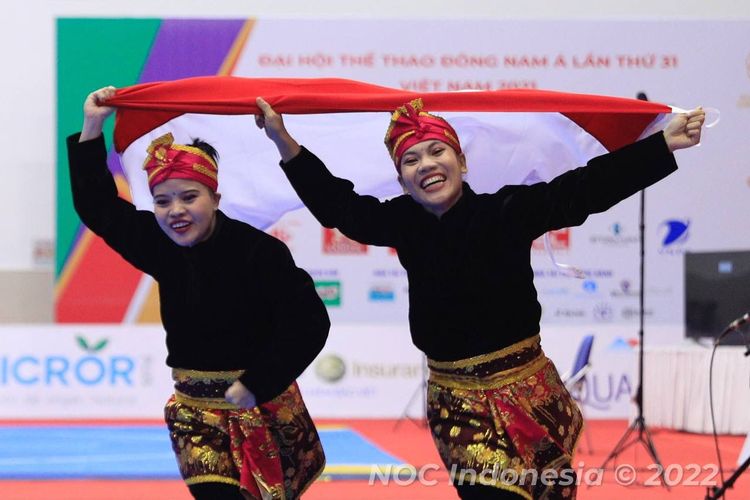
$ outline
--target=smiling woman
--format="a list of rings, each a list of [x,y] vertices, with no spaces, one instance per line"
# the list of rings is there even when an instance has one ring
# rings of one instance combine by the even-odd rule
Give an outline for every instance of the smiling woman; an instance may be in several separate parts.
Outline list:
[[[465,156],[439,140],[433,140],[418,143],[406,150],[401,159],[399,181],[404,189],[408,193],[419,203],[436,216],[441,216],[458,201],[462,193],[462,179],[467,170]]]
[[[154,213],[157,221],[164,232],[176,243],[181,246],[191,246],[206,240],[213,232],[216,222],[215,212],[218,208],[220,195],[212,191],[205,186],[196,181],[180,179],[170,179],[159,184],[153,189],[154,201]]]
[[[345,235],[361,243],[395,248],[409,278],[409,318],[413,343],[427,354],[430,372],[427,416],[434,441],[447,470],[462,470],[454,484],[462,499],[575,498],[576,486],[572,458],[582,426],[581,413],[543,351],[539,337],[541,313],[529,258],[532,242],[545,232],[582,224],[590,214],[601,212],[677,169],[672,152],[698,143],[705,114],[701,109],[676,117],[664,132],[591,160],[588,165],[565,173],[546,183],[504,186],[494,193],[476,194],[462,178],[467,166],[458,136],[448,122],[425,111],[420,98],[407,103],[393,111],[385,142],[406,194],[383,202],[376,198],[355,193],[351,182],[333,176],[319,159],[296,142],[287,131],[281,117],[260,97],[257,102],[264,115],[255,119],[278,148],[282,158],[282,168],[301,199],[323,226],[337,228]],[[494,470],[525,470],[559,479],[537,484],[515,482],[487,475]]]
[[[179,246],[192,246],[205,240],[213,233],[216,223],[216,215],[221,197],[217,192],[218,180],[217,152],[211,145],[196,138],[190,146],[174,145],[172,134],[168,133],[152,142],[148,149],[148,156],[145,167],[154,202],[154,213],[161,229]]]
[[[165,418],[182,477],[195,498],[212,499],[271,498],[297,498],[322,470],[325,460],[319,438],[294,381],[322,349],[331,323],[309,275],[296,266],[286,245],[254,227],[229,218],[219,208],[217,152],[200,139],[189,145],[174,144],[171,133],[152,141],[144,167],[154,202],[154,213],[139,210],[118,196],[114,181],[107,168],[102,122],[114,109],[100,104],[114,94],[115,88],[107,87],[91,93],[85,102],[83,131],[67,138],[74,205],[83,222],[132,265],[154,277],[159,284],[160,311],[167,336],[167,363],[171,368],[176,390],[165,406]]]

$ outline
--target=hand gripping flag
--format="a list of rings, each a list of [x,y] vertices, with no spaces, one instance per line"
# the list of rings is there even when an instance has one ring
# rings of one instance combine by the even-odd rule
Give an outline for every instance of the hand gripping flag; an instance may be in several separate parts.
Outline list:
[[[260,95],[284,116],[287,129],[302,144],[319,156],[335,175],[351,180],[359,193],[385,198],[402,193],[390,159],[382,141],[389,119],[389,112],[414,98],[422,98],[425,108],[448,119],[459,135],[469,165],[468,181],[477,192],[493,192],[505,185],[546,181],[567,170],[585,164],[591,157],[620,148],[660,128],[661,118],[674,110],[663,104],[632,99],[525,89],[488,91],[414,93],[346,79],[291,79],[220,77],[202,77],[173,81],[141,84],[119,89],[108,104],[118,108],[114,136],[115,148],[120,155],[135,206],[141,209],[152,209],[152,202],[142,165],[151,140],[171,131],[177,143],[188,143],[198,136],[219,150],[219,190],[222,194],[222,208],[228,215],[261,228],[269,227],[285,213],[302,205],[277,164],[280,159],[273,143],[255,127],[253,115],[261,113],[254,101]]]

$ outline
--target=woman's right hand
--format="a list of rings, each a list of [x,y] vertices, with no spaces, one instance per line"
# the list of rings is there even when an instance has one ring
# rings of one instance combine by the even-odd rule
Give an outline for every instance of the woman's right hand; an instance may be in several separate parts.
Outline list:
[[[301,149],[297,142],[291,136],[286,129],[281,115],[276,112],[263,98],[257,96],[256,103],[263,114],[255,116],[256,125],[260,128],[265,130],[267,137],[273,141],[277,147],[284,163],[288,162],[299,153]]]
[[[102,105],[104,102],[115,95],[116,88],[112,86],[107,86],[90,93],[87,97],[83,106],[84,120],[81,134],[79,142],[93,139],[101,135],[105,119],[114,112],[114,107]]]

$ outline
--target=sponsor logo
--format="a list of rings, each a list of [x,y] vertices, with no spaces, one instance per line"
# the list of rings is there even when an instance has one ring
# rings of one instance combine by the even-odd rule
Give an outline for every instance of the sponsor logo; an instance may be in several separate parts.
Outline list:
[[[137,375],[140,375],[139,385],[148,385],[151,381],[151,376],[142,369],[148,365],[150,360],[145,360],[139,374],[139,360],[132,356],[103,353],[109,345],[108,338],[92,342],[81,336],[75,337],[76,345],[84,351],[83,355],[59,354],[50,354],[40,355],[31,353],[18,355],[0,355],[0,387],[15,385],[31,387],[58,387],[65,386],[86,388],[101,387],[118,387],[135,386]]]
[[[583,404],[601,410],[607,410],[611,408],[613,404],[619,403],[621,400],[630,401],[632,398],[632,389],[633,385],[627,374],[622,373],[618,374],[612,373],[605,374],[599,373],[591,373],[585,377],[581,393],[581,400]]]
[[[320,355],[313,368],[316,376],[328,383],[337,383],[346,377],[348,373],[351,378],[404,379],[414,379],[422,377],[422,366],[417,363],[385,363],[351,362],[347,370],[347,364],[341,356],[331,353]]]
[[[340,281],[315,281],[314,283],[316,291],[323,302],[327,306],[341,306],[341,285]]]
[[[583,318],[586,316],[585,310],[573,309],[558,308],[554,311],[553,316],[557,318],[578,319]]]
[[[589,294],[594,294],[596,293],[598,289],[598,285],[596,281],[594,280],[587,279],[582,282],[582,287],[583,291]]]
[[[660,224],[658,229],[660,233],[661,243],[659,253],[664,254],[675,255],[684,253],[684,245],[689,237],[689,220],[684,219],[668,219]]]
[[[339,356],[335,354],[326,354],[321,356],[315,364],[314,370],[316,375],[325,382],[332,383],[340,381],[346,375],[346,365],[343,359]]]
[[[395,301],[395,292],[392,286],[388,285],[373,285],[368,292],[369,300],[375,302],[391,302]]]
[[[640,317],[640,310],[635,307],[627,307],[622,309],[621,314],[622,318],[628,320]],[[654,313],[653,309],[648,309],[644,308],[644,317],[653,317]]]
[[[607,303],[600,303],[595,305],[592,313],[595,320],[603,322],[608,322],[613,320],[614,314],[611,306]]]
[[[353,362],[351,365],[351,372],[353,377],[358,378],[398,379],[414,379],[422,376],[422,368],[420,364],[408,363],[367,363]]]
[[[548,269],[534,269],[534,275],[535,279],[546,278],[569,278],[569,274],[556,268],[552,268]],[[611,269],[583,269],[582,272],[585,278],[589,279],[594,278],[602,279],[605,278],[612,278],[614,273]]]
[[[314,278],[319,278],[326,279],[337,278],[339,275],[338,269],[307,269],[308,273]]]
[[[403,278],[407,277],[407,272],[402,268],[393,268],[391,269],[374,269],[372,272],[373,276],[379,278]]]
[[[269,228],[268,227],[267,233],[282,241],[288,245],[292,242],[297,231],[301,224],[299,220],[291,219],[287,220],[283,219],[278,222]]]
[[[639,239],[637,235],[628,235],[624,228],[618,221],[609,226],[609,232],[606,234],[595,234],[589,237],[592,244],[598,244],[608,246],[626,246],[631,244],[638,243]]]
[[[551,250],[558,251],[569,250],[571,245],[570,228],[563,228],[565,229],[556,230],[548,232]],[[545,246],[544,242],[545,236],[538,238],[532,242],[532,250],[539,251],[545,251]]]
[[[634,289],[631,281],[626,279],[622,279],[619,284],[619,288],[615,289],[611,291],[611,296],[616,297],[631,297],[639,295],[639,291],[636,289]]]
[[[336,229],[322,228],[323,233],[323,254],[336,254],[340,255],[345,254],[354,254],[359,255],[367,253],[367,245],[361,244],[346,237]]]

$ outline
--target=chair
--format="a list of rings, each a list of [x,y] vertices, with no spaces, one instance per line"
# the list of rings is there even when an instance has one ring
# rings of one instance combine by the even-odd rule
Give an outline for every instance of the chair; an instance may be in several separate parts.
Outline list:
[[[590,356],[594,339],[594,335],[587,335],[582,340],[579,346],[573,366],[572,370],[562,375],[561,378],[565,386],[573,398],[578,403],[584,421],[586,420],[585,415],[582,394],[584,388],[586,375],[591,368]],[[588,426],[584,424],[584,432],[589,454],[593,454],[590,432]]]

